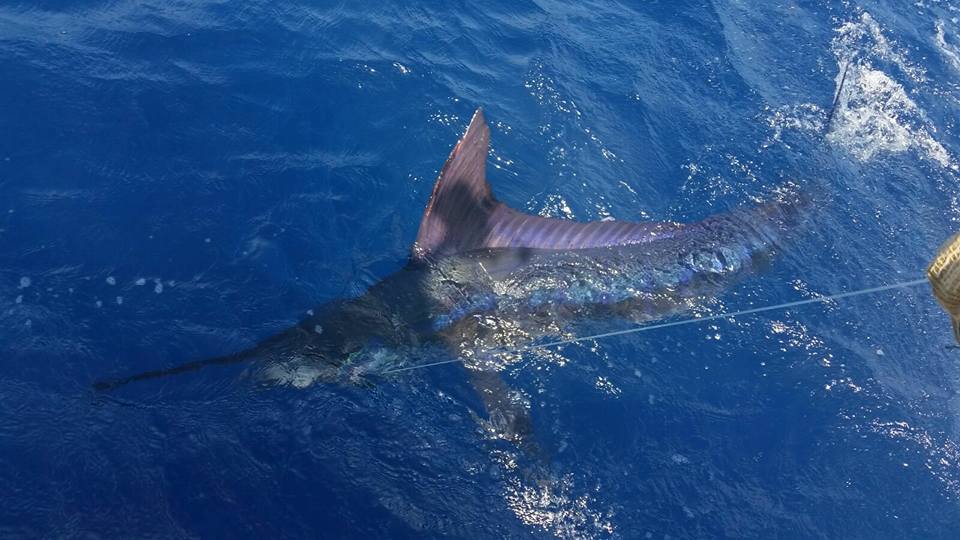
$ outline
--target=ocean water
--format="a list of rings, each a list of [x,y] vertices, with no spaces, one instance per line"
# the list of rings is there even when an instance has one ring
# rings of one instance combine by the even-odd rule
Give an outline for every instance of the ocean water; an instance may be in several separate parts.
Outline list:
[[[358,294],[404,264],[437,172],[476,107],[483,107],[494,133],[488,175],[499,199],[532,213],[577,219],[692,220],[741,206],[790,181],[821,204],[769,268],[701,308],[707,314],[773,304],[917,278],[942,241],[960,227],[957,115],[960,110],[960,4],[951,0],[844,2],[442,2],[6,1],[0,14],[0,538],[957,538],[960,534],[960,366],[946,319],[925,287],[559,347],[503,367],[502,377],[529,401],[537,440],[548,458],[548,474],[530,478],[521,451],[484,429],[482,405],[458,364],[398,373],[370,385],[318,384],[305,388],[252,384],[237,365],[96,393],[93,381],[240,350],[294,323],[319,303]]]

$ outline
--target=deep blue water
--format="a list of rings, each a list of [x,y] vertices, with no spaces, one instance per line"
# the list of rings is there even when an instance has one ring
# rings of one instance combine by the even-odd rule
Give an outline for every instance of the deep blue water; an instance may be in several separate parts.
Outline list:
[[[835,303],[602,340],[530,356],[505,370],[504,377],[530,399],[536,436],[549,458],[549,479],[530,480],[513,464],[524,459],[513,445],[489,437],[474,417],[484,413],[460,365],[395,374],[372,386],[316,385],[304,389],[250,384],[239,367],[215,369],[97,395],[92,381],[240,350],[293,323],[324,301],[355,295],[403,265],[437,172],[476,106],[483,106],[494,133],[489,177],[499,198],[517,208],[554,217],[693,220],[744,204],[789,181],[823,202],[769,270],[740,284],[705,311],[735,310],[919,277],[939,243],[959,227],[960,5],[951,0],[916,2],[575,2],[536,1],[358,3],[157,1],[3,2],[0,15],[0,538],[957,538],[960,531],[960,366],[946,319],[924,287]],[[827,138],[820,134],[846,64],[849,72]]]

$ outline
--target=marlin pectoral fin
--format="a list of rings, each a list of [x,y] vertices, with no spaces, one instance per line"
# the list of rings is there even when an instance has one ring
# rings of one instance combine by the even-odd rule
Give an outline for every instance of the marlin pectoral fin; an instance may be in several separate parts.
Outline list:
[[[490,430],[495,437],[511,441],[532,455],[540,455],[540,449],[535,439],[532,419],[529,406],[519,395],[517,391],[508,386],[499,372],[467,367],[471,383],[484,406]]]
[[[606,221],[582,222],[531,215],[510,208],[495,198],[485,175],[490,136],[482,111],[477,109],[465,133],[450,154],[439,175],[422,218],[417,238],[412,250],[413,259],[447,256],[480,249],[501,248],[578,249],[627,245],[648,242],[677,232],[683,225],[669,222],[638,223],[621,221]]]

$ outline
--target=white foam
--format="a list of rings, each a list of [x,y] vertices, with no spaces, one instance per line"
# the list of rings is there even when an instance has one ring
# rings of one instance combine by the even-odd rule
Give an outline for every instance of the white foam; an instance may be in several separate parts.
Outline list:
[[[833,42],[833,50],[842,64],[856,57],[863,58],[872,58],[889,62],[895,65],[914,82],[920,83],[926,81],[926,74],[924,69],[914,64],[907,59],[906,53],[898,48],[896,43],[889,40],[884,34],[880,25],[868,12],[864,12],[858,21],[851,21],[844,24],[837,30],[837,36]]]
[[[30,278],[25,276],[20,278],[19,283],[19,288],[23,289],[26,288],[30,287],[32,282]]]
[[[866,162],[886,155],[912,152],[946,169],[957,170],[958,166],[948,151],[935,137],[937,130],[896,77],[904,77],[918,86],[926,81],[926,71],[909,61],[906,53],[885,36],[879,23],[868,13],[863,13],[858,19],[844,23],[838,29],[832,44],[833,53],[837,60],[837,72],[834,89],[839,93],[827,140],[850,153],[857,161]],[[773,135],[764,146],[782,142],[780,137],[787,129],[809,133],[821,133],[824,129],[828,112],[813,104],[805,103],[775,108],[766,118]],[[942,24],[938,28],[938,36],[942,36]]]
[[[139,278],[135,281],[135,285],[140,286],[144,286],[146,282],[146,279],[144,278]]]
[[[836,110],[832,127],[828,137],[831,142],[844,148],[860,161],[869,161],[883,153],[895,154],[912,150],[943,167],[956,169],[948,152],[930,133],[935,131],[926,119],[926,115],[907,94],[904,87],[887,74],[864,63],[850,67]]]
[[[787,105],[772,109],[766,120],[768,126],[773,132],[772,138],[762,145],[766,148],[770,146],[775,142],[782,142],[782,136],[785,131],[794,130],[809,133],[818,133],[822,131],[826,115],[822,108],[813,103],[803,103],[798,105]],[[691,163],[688,167],[689,173],[688,180],[692,180],[700,170],[696,164]]]
[[[116,285],[116,281],[115,277],[111,276],[108,276],[106,279],[106,283],[109,285],[113,286]]]
[[[960,71],[960,53],[956,47],[951,45],[946,41],[945,30],[943,21],[937,21],[936,26],[936,43],[938,48],[944,57],[948,60],[950,64],[955,70]]]
[[[946,149],[933,137],[937,130],[900,82],[895,79],[897,72],[919,85],[927,80],[925,71],[908,60],[907,55],[885,36],[881,27],[866,11],[856,20],[842,24],[832,45],[838,66],[835,84],[840,91],[828,139],[831,143],[843,148],[859,161],[866,162],[885,154],[895,154],[912,151],[942,167],[956,170],[957,166]],[[840,90],[845,72],[846,78]]]

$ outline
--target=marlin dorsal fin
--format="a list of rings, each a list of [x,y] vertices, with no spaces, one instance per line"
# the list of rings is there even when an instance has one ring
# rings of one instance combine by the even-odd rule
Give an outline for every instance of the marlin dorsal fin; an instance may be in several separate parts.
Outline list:
[[[453,149],[439,175],[422,218],[417,238],[413,248],[413,257],[419,259],[432,255],[446,255],[482,247],[487,233],[486,226],[497,202],[494,198],[485,174],[490,134],[481,109],[477,109],[464,135]]]
[[[579,249],[643,243],[676,231],[680,225],[667,222],[636,223],[621,221],[580,222],[529,215],[512,209],[495,199],[485,175],[490,136],[482,111],[477,109],[464,135],[453,149],[439,175],[422,218],[417,238],[412,250],[413,259],[421,260],[430,257],[441,257],[479,249],[500,248]]]

